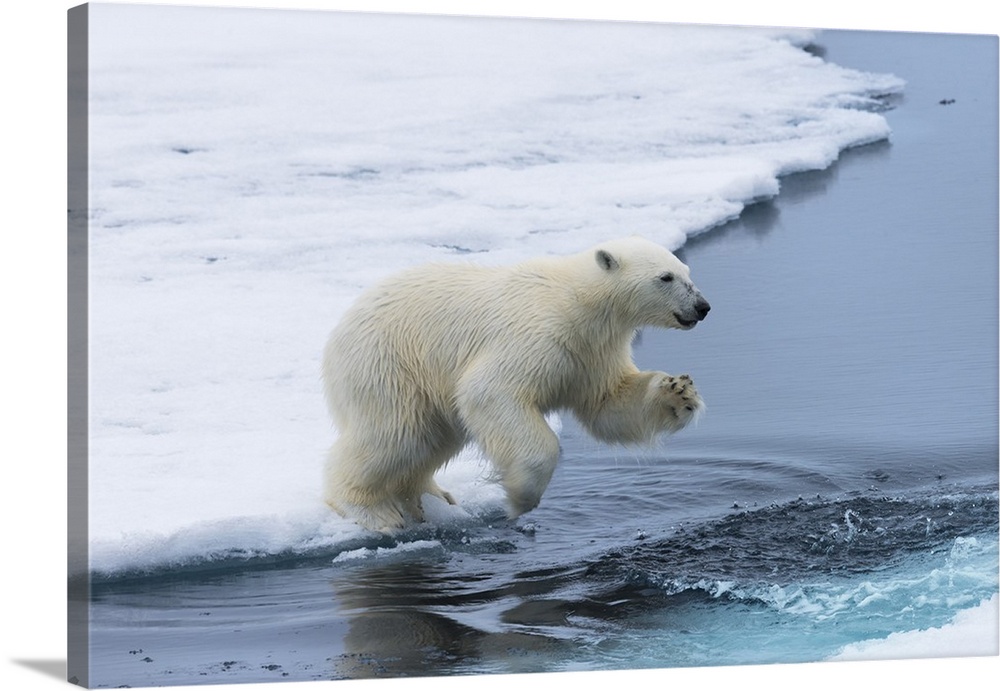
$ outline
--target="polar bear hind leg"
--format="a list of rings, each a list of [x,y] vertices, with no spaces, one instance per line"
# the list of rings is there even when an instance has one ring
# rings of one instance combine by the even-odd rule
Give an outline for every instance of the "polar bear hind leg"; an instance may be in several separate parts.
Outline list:
[[[455,433],[439,439],[433,446],[425,438],[420,445],[405,443],[387,447],[384,440],[359,440],[349,434],[342,434],[330,449],[325,470],[325,502],[340,514],[371,530],[389,532],[404,528],[409,519],[423,521],[422,494],[427,493],[440,498],[450,504],[456,504],[452,495],[439,487],[433,477],[434,472],[459,450],[464,442]]]

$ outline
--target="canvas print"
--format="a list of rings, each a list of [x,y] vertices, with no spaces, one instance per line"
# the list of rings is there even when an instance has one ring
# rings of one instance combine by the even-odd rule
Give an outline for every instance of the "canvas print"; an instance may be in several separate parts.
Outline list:
[[[605,670],[998,655],[997,36],[105,4],[69,12],[70,681],[93,688]]]

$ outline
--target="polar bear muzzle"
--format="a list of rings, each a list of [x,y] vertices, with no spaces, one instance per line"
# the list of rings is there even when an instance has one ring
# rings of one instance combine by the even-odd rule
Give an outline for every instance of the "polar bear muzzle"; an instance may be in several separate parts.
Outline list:
[[[707,300],[702,295],[698,294],[691,308],[683,313],[677,312],[672,313],[675,319],[682,329],[691,329],[699,322],[705,319],[711,307]]]

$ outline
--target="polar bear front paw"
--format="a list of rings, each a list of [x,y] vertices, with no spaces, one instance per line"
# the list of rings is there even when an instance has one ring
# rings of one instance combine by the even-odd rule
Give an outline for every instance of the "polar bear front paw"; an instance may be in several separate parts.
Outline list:
[[[662,373],[651,382],[655,388],[654,399],[663,417],[663,422],[666,429],[672,433],[682,429],[695,419],[704,410],[704,403],[688,374],[673,376]]]

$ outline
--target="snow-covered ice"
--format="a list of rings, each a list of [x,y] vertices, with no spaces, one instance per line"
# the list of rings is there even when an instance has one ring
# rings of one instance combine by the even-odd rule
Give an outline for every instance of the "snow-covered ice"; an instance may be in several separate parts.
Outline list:
[[[573,252],[610,237],[637,232],[676,249],[687,237],[737,216],[748,202],[778,194],[781,175],[829,166],[843,149],[890,136],[876,98],[903,89],[898,77],[842,69],[802,49],[814,36],[802,31],[649,24],[461,18],[91,4],[90,8],[90,567],[99,573],[148,568],[235,554],[274,554],[331,545],[360,533],[321,504],[320,476],[324,453],[336,434],[327,418],[318,365],[324,340],[344,309],[363,288],[394,270],[428,260],[514,261],[530,255]],[[447,468],[444,482],[462,506],[432,508],[439,520],[455,520],[501,505],[501,498],[472,450]]]
[[[958,611],[952,620],[943,626],[917,630],[897,632],[881,639],[874,639],[848,645],[830,659],[836,661],[846,661],[951,657],[995,656],[1000,648],[998,641],[998,596],[994,595],[976,606]]]

